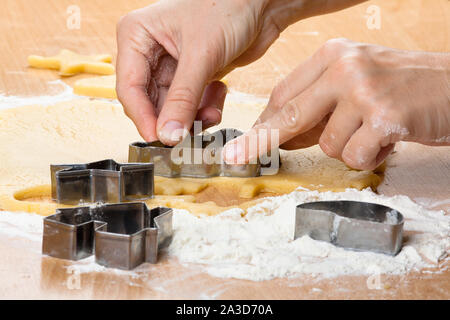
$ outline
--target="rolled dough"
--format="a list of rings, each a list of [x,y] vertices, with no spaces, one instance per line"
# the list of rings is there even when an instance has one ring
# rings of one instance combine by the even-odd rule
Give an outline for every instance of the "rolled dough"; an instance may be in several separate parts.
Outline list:
[[[0,155],[0,209],[12,211],[26,211],[46,215],[54,213],[56,206],[50,199],[50,178],[49,165],[53,163],[82,163],[111,158],[119,162],[126,162],[129,142],[142,140],[133,124],[124,114],[120,105],[81,98],[48,106],[37,105],[8,109],[0,112],[0,150],[8,150]],[[220,177],[209,179],[169,178],[155,177],[156,197],[147,203],[151,206],[162,205],[185,209],[197,214],[216,214],[232,207],[246,208],[253,203],[256,196],[287,193],[301,186],[309,189],[341,191],[349,187],[359,189],[370,187],[375,188],[381,181],[380,176],[373,172],[352,170],[339,161],[329,158],[317,146],[306,149],[281,153],[283,166],[278,175],[253,178],[232,178]],[[249,126],[260,111],[259,107],[247,108],[243,111],[244,105],[232,104],[225,107],[223,126],[232,126],[235,113],[245,114]],[[244,129],[237,124],[235,128]],[[208,200],[215,200],[220,205]]]
[[[114,74],[115,70],[114,66],[111,64],[112,56],[108,54],[87,56],[78,54],[66,49],[62,49],[57,56],[46,57],[35,55],[28,56],[28,62],[31,67],[38,68],[59,70],[60,76],[71,76],[80,73],[88,73],[106,75]]]

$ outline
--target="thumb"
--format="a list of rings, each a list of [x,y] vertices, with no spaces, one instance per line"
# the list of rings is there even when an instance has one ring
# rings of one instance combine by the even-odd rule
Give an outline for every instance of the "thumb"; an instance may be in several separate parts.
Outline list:
[[[186,55],[180,57],[175,75],[168,92],[167,96],[157,120],[157,132],[159,140],[168,145],[173,145],[179,142],[189,131],[196,117],[197,112],[204,89],[212,74],[212,66],[207,58],[202,59],[199,54],[194,56]]]

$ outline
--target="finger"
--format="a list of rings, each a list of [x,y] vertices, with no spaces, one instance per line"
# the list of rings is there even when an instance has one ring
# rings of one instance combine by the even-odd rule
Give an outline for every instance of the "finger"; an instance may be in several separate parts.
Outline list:
[[[155,105],[155,111],[157,116],[159,115],[162,109],[168,93],[169,87],[158,87],[160,88],[156,88],[158,97],[157,101]],[[150,96],[150,93],[149,94]]]
[[[338,159],[342,159],[342,153],[347,143],[352,136],[362,125],[362,116],[353,110],[350,104],[344,102],[340,102],[332,113],[328,122],[319,140],[319,144],[322,150],[329,156]]]
[[[158,62],[153,60],[153,64],[157,66],[152,68],[152,77],[148,92],[151,99],[155,107],[155,112],[157,116],[159,115],[167,96],[168,91],[176,71],[177,62],[171,55],[165,54],[160,57]],[[151,95],[155,90],[157,94]],[[154,96],[156,96],[156,100],[153,100]]]
[[[147,141],[152,141],[157,140],[156,129],[156,118],[154,106],[147,91],[150,83],[151,71],[146,57],[141,53],[135,50],[129,45],[128,41],[118,41],[117,74],[117,80],[116,89],[119,101],[122,103],[126,115],[133,121],[142,137]],[[150,95],[157,94],[153,91]]]
[[[227,87],[223,82],[217,81],[213,81],[206,87],[197,113],[196,120],[202,121],[203,130],[216,125],[220,123],[222,118],[222,112],[226,96],[227,91]]]
[[[329,116],[326,116],[323,120],[318,123],[314,128],[304,133],[299,135],[288,141],[279,146],[281,148],[287,150],[294,150],[303,148],[307,148],[317,144],[322,133],[327,123]]]
[[[255,124],[263,123],[270,118],[283,106],[289,101],[309,87],[313,83],[326,71],[331,63],[337,59],[342,49],[342,40],[337,39],[333,41],[328,42],[318,50],[304,62],[301,64],[276,86],[271,95],[267,108],[265,109],[257,120]]]
[[[392,143],[385,147],[382,147],[380,151],[377,156],[376,161],[376,168],[379,166],[394,149],[395,147],[395,143]]]
[[[376,168],[377,164],[377,157],[383,146],[382,144],[383,138],[380,134],[369,125],[363,124],[353,135],[346,144],[342,153],[342,158],[345,163],[352,168],[362,170],[372,170]]]
[[[253,127],[249,132],[230,142],[224,149],[224,158],[227,163],[234,163],[234,161],[246,163],[266,153],[270,150],[313,128],[334,108],[336,101],[335,95],[329,88],[327,77],[324,75],[311,86],[301,94],[288,102],[276,113],[266,121]]]
[[[201,97],[207,82],[213,72],[210,72],[211,67],[208,63],[208,58],[197,56],[194,57],[185,55],[180,57],[175,75],[168,92],[166,100],[159,115],[157,122],[157,133],[160,140],[167,145],[173,145],[179,142],[189,131],[196,116]]]

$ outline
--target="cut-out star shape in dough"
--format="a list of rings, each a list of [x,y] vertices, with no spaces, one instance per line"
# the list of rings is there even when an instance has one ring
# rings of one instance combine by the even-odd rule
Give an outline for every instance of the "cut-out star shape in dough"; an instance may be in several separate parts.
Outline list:
[[[115,70],[114,66],[111,64],[112,56],[104,54],[100,55],[90,55],[92,56],[81,55],[66,49],[62,49],[59,54],[55,56],[47,57],[32,55],[28,57],[28,62],[31,67],[38,68],[59,70],[60,76],[71,76],[80,73],[88,73],[106,75],[114,74]]]

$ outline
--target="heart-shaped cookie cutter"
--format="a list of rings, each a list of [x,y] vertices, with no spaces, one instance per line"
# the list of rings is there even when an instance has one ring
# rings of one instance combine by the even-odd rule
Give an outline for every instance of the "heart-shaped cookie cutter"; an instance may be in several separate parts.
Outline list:
[[[359,251],[370,251],[392,255],[396,255],[400,250],[402,246],[403,227],[404,221],[402,214],[396,210],[383,205],[372,203],[353,201],[319,201],[301,204],[296,207],[295,232],[294,239],[302,236],[307,235],[316,240],[320,240],[329,242],[337,246]]]

